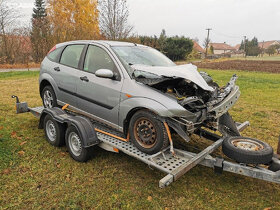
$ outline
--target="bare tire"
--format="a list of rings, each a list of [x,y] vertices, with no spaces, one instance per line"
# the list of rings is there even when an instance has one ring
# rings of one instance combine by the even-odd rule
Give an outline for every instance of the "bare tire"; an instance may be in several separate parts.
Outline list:
[[[259,140],[240,136],[235,136],[237,137],[229,137],[224,140],[222,146],[223,153],[230,158],[236,161],[241,163],[252,164],[265,164],[269,163],[272,159],[273,154],[273,150],[271,146],[266,143]]]
[[[66,135],[65,140],[68,151],[73,159],[79,162],[85,162],[90,159],[91,148],[84,148],[82,144],[82,138],[78,131],[74,126],[69,126],[66,131]]]
[[[65,130],[63,126],[56,121],[55,121],[51,115],[46,115],[44,119],[44,129],[46,138],[49,143],[54,146],[58,147],[64,145],[65,141],[64,134],[65,136]]]
[[[161,121],[157,119],[156,115],[148,111],[141,111],[143,110],[136,112],[132,117],[130,121],[129,128],[129,130],[132,142],[139,150],[145,153],[149,154],[153,154],[158,152],[168,146],[168,135],[163,123]]]
[[[44,89],[42,91],[41,95],[44,107],[47,108],[51,108],[56,107],[58,106],[57,101],[57,99],[54,91],[52,87],[48,85],[49,86],[44,87]]]

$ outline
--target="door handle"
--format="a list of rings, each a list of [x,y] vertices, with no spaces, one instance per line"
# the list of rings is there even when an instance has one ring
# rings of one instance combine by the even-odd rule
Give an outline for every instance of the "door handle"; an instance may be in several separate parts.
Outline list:
[[[55,67],[54,70],[58,72],[60,71],[60,68],[59,67]]]
[[[84,77],[80,77],[81,80],[87,82],[89,82],[89,80],[85,75]]]

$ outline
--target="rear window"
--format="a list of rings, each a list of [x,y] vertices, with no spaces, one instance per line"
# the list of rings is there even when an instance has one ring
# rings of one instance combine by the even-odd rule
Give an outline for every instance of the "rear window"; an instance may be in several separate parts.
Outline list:
[[[68,45],[64,50],[61,57],[60,63],[74,68],[78,68],[78,66],[81,54],[83,50],[84,46],[85,45]]]
[[[51,60],[55,62],[59,62],[60,56],[63,49],[63,47],[62,47],[55,49],[55,50],[50,53],[49,53],[47,57]]]

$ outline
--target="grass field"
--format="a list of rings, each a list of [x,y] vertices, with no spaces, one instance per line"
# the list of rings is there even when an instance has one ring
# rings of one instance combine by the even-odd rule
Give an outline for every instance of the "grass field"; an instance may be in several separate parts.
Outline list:
[[[24,101],[28,101],[30,106],[40,106],[41,102],[38,92],[38,72],[13,72],[0,74],[0,163],[0,209],[13,208],[27,209],[36,208],[72,208],[76,209],[85,208],[105,209],[112,208],[137,209],[224,209],[261,209],[268,208],[279,209],[280,203],[280,185],[228,173],[221,175],[214,174],[212,169],[200,166],[196,167],[180,179],[165,189],[158,189],[158,182],[165,174],[152,170],[146,165],[124,154],[114,154],[96,148],[93,159],[86,163],[79,163],[72,160],[69,156],[65,147],[55,148],[49,145],[45,140],[43,131],[37,129],[38,120],[30,114],[15,115],[14,100],[9,97],[13,94],[17,94]],[[242,92],[241,98],[231,111],[236,121],[250,120],[251,125],[242,135],[262,139],[269,143],[276,149],[277,141],[280,130],[279,124],[280,114],[280,101],[279,97],[280,87],[280,74],[261,73],[236,71],[239,76],[238,83]],[[225,84],[235,71],[205,70],[214,77],[219,84]],[[193,137],[191,144],[195,144],[199,141]],[[206,141],[202,140],[206,144],[210,144]]]
[[[280,55],[275,55],[277,54],[269,56],[266,54],[262,57],[261,56],[259,57],[252,56],[248,56],[245,58],[241,57],[235,58],[234,57],[231,59],[235,59],[250,60],[258,60],[263,61],[261,60],[266,61],[280,61]]]

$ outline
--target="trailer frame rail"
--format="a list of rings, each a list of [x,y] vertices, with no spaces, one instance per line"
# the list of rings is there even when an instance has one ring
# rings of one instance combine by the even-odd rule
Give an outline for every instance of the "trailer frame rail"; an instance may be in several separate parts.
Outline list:
[[[212,157],[210,154],[218,148],[220,147],[224,139],[225,138],[214,135],[208,139],[214,141],[213,144],[207,147],[199,153],[194,153],[180,149],[174,148],[174,153],[170,153],[170,147],[165,148],[164,150],[152,155],[149,155],[140,151],[127,139],[128,141],[120,140],[124,138],[119,133],[95,121],[92,121],[97,137],[101,142],[97,145],[106,150],[117,153],[120,151],[145,163],[151,167],[155,168],[167,174],[166,176],[159,181],[159,187],[163,188],[167,186],[178,179],[198,164],[208,167],[213,168],[216,172],[221,173],[225,171],[246,176],[280,184],[280,170],[276,171],[269,170],[267,166],[261,165],[249,165],[228,161],[218,157]],[[29,108],[26,102],[20,103],[17,97],[13,97],[17,99],[16,107],[17,113],[31,112],[35,117],[40,118],[45,108],[41,106],[39,107]],[[250,125],[248,121],[242,123],[236,123],[238,130],[241,131]],[[273,162],[280,165],[279,156],[276,153],[273,158]],[[200,130],[198,134],[208,135],[213,135],[204,130]],[[66,112],[64,115],[69,113]],[[109,133],[112,135],[107,135]]]

